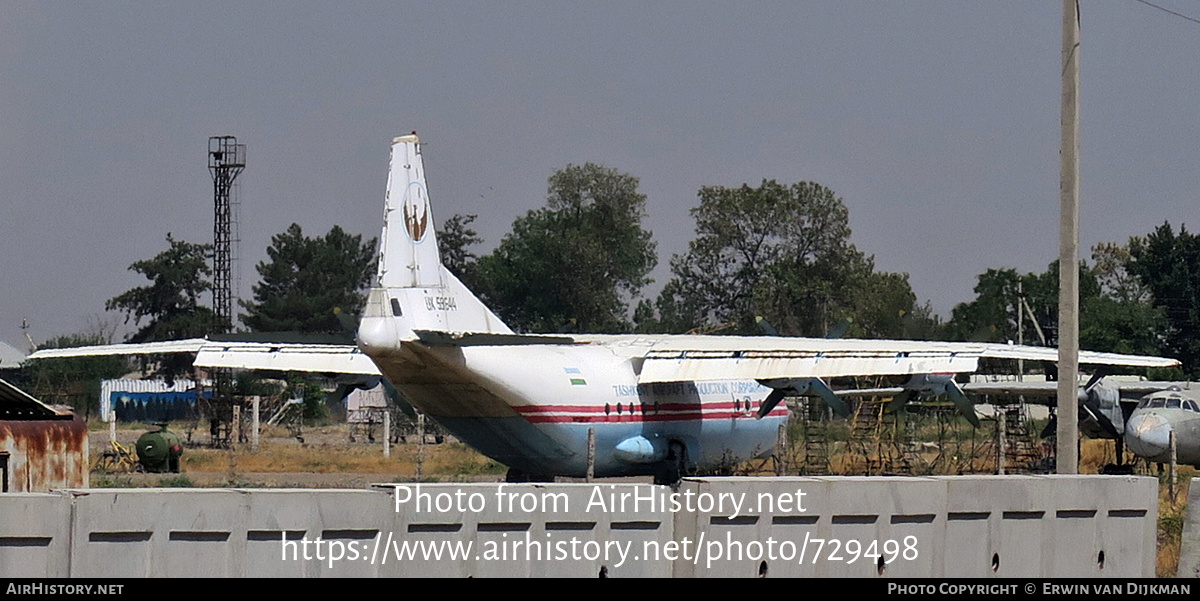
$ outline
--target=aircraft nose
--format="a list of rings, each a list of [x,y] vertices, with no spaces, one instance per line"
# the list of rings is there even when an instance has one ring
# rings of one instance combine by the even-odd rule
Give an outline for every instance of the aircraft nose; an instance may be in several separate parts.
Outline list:
[[[1131,416],[1126,428],[1126,442],[1130,449],[1140,456],[1151,459],[1167,454],[1169,450],[1169,435],[1172,427],[1167,420],[1156,414],[1142,414]]]

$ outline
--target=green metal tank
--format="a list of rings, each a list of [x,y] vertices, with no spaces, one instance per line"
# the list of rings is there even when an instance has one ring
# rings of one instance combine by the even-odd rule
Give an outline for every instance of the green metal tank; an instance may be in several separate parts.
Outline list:
[[[165,425],[161,425],[159,430],[147,432],[141,435],[136,443],[136,450],[139,461],[146,472],[154,472],[159,473],[168,472],[179,473],[179,459],[183,451],[181,439],[177,434],[169,431]]]

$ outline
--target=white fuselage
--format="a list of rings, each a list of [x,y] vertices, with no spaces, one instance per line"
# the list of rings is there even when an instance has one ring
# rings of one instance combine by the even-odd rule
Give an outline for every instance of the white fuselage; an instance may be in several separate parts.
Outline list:
[[[472,446],[501,463],[535,474],[578,476],[586,474],[589,429],[595,439],[595,474],[600,475],[652,474],[666,457],[672,442],[683,446],[688,467],[713,468],[772,453],[780,426],[788,417],[783,404],[759,421],[754,415],[771,390],[750,379],[638,384],[636,368],[645,347],[656,340],[633,336],[596,336],[584,343],[499,346],[428,346],[415,341],[404,342],[396,352],[372,355],[383,373],[409,401]]]
[[[1182,408],[1143,408],[1139,407],[1131,415],[1125,426],[1125,442],[1134,453],[1151,462],[1165,463],[1170,461],[1170,439],[1173,432],[1176,446],[1176,461],[1181,464],[1188,464],[1200,467],[1200,412]]]

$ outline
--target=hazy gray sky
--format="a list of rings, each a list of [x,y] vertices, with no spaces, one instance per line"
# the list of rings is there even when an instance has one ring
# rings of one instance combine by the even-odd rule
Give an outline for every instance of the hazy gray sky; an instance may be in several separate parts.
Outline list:
[[[19,325],[27,317],[35,340],[83,330],[104,315],[104,300],[145,281],[125,268],[166,248],[165,234],[196,243],[212,241],[211,185],[204,153],[210,135],[235,135],[248,146],[248,166],[241,180],[241,295],[246,298],[271,237],[295,221],[314,236],[337,224],[368,237],[379,235],[389,141],[413,129],[421,134],[436,219],[473,212],[488,250],[507,232],[514,218],[544,203],[547,176],[568,163],[599,162],[640,177],[660,255],[658,286],[668,278],[667,263],[694,235],[689,211],[701,186],[812,180],[832,188],[849,205],[854,242],[884,270],[908,272],[917,295],[942,314],[971,297],[976,275],[992,266],[1042,271],[1057,255],[1060,39],[1060,2],[539,2],[0,2],[0,243],[4,281],[0,291],[0,338],[23,347]],[[1200,185],[1200,25],[1130,0],[1083,3],[1081,67],[1081,247],[1147,233],[1163,222],[1196,224]],[[1155,3],[1200,18],[1200,4],[1161,0]]]

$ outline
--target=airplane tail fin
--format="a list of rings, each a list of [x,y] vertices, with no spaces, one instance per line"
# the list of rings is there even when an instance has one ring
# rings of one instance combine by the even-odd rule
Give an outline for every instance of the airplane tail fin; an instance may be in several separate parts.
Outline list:
[[[394,138],[391,152],[389,173],[385,195],[385,219],[380,244],[380,259],[378,263],[378,281],[382,288],[443,287],[445,283],[442,277],[441,264],[425,179],[419,140],[415,133]]]
[[[400,340],[417,340],[416,331],[512,334],[510,329],[441,264],[433,219],[426,183],[419,139],[415,133],[393,139],[385,201],[384,224],[379,246],[378,287],[370,292],[358,334],[360,345],[395,347]]]

